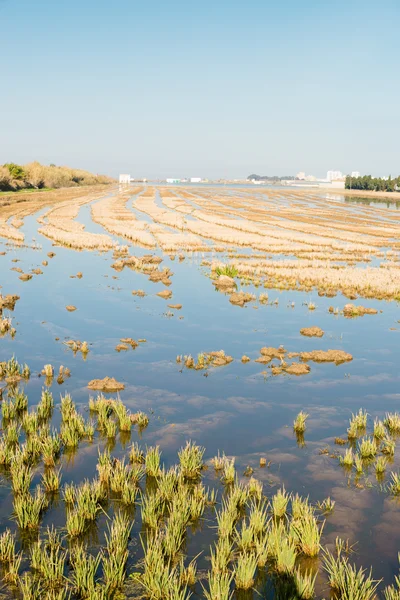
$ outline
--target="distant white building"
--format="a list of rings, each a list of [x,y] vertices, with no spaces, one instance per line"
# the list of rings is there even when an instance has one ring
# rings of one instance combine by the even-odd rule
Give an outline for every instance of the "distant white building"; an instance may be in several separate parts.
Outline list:
[[[351,177],[357,178],[360,177],[360,172],[358,171],[352,171],[351,173]]]
[[[339,180],[343,178],[343,175],[341,171],[337,171],[331,170],[327,172],[327,179],[328,181]]]
[[[131,178],[130,174],[120,174],[119,177],[119,183],[122,184],[129,184],[131,180]]]
[[[298,172],[296,175],[296,179],[301,180],[305,180],[306,176],[305,172]]]
[[[191,183],[200,183],[202,180],[202,178],[196,177],[191,177],[190,180]]]
[[[181,179],[173,178],[168,178],[167,177],[166,182],[170,184],[180,183],[181,181]]]

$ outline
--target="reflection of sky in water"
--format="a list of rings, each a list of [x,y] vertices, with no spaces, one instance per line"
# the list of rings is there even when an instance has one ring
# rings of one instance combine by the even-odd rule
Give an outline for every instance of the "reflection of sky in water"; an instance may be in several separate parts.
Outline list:
[[[154,295],[164,286],[149,282],[146,276],[128,269],[118,273],[111,268],[112,255],[77,251],[52,246],[50,241],[36,233],[35,218],[27,218],[23,227],[28,239],[36,238],[43,250],[9,249],[3,241],[0,247],[8,252],[0,258],[2,292],[21,295],[13,315],[17,333],[14,341],[6,337],[0,341],[0,358],[5,361],[13,354],[21,361],[30,364],[33,375],[27,387],[31,403],[38,401],[44,381],[36,376],[46,363],[69,366],[73,375],[61,387],[54,383],[52,390],[57,401],[60,393],[70,392],[76,402],[87,405],[89,379],[111,376],[127,384],[120,397],[133,410],[154,411],[149,427],[143,434],[143,444],[160,443],[166,464],[176,461],[176,452],[186,439],[192,438],[206,447],[207,461],[219,450],[237,456],[239,474],[249,463],[255,470],[255,476],[264,481],[267,495],[280,482],[315,501],[330,495],[338,503],[326,526],[326,540],[332,542],[337,534],[358,542],[359,559],[366,566],[373,563],[375,576],[389,578],[396,569],[397,539],[391,528],[392,522],[399,532],[400,507],[379,490],[372,468],[368,476],[374,487],[357,490],[347,487],[347,477],[334,458],[318,454],[321,447],[330,446],[333,451],[343,451],[333,444],[333,437],[345,435],[348,419],[362,405],[374,417],[397,409],[400,396],[398,363],[399,331],[399,312],[398,303],[360,299],[361,304],[382,309],[382,314],[355,319],[347,319],[327,313],[330,305],[341,308],[348,300],[340,295],[331,299],[308,293],[244,288],[257,294],[268,291],[270,300],[279,299],[279,305],[239,308],[230,304],[227,297],[216,291],[200,263],[204,255],[194,255],[181,263],[165,257],[161,267],[169,266],[173,272],[171,300],[166,301]],[[342,349],[354,355],[354,361],[339,366],[310,363],[311,374],[301,377],[272,377],[267,366],[255,363],[242,364],[239,359],[244,354],[256,359],[262,346],[277,346],[282,344],[290,351],[321,349]],[[188,371],[174,361],[178,354],[191,354],[221,349],[236,359],[227,367],[211,369],[207,378],[202,371]],[[64,458],[64,480],[68,481],[77,470],[84,477],[93,470],[97,459],[97,447],[83,444],[82,449],[70,463]],[[290,426],[300,408],[310,413],[305,448],[298,448]],[[75,357],[62,343],[64,338],[88,340],[91,350],[85,362],[79,352]],[[118,353],[113,349],[122,337],[144,338],[148,341],[134,350]],[[25,283],[18,279],[19,274],[10,270],[15,265],[26,271],[39,266],[45,273]],[[322,339],[301,337],[299,328],[318,324],[326,333]],[[103,229],[90,221],[90,205],[80,209],[79,219],[94,233],[104,233]],[[257,468],[261,454],[273,462],[268,470]],[[184,307],[169,317],[167,303],[181,303]],[[217,482],[211,468],[205,475],[206,484]],[[144,298],[133,296],[131,291],[142,288],[148,295]],[[318,305],[312,313],[303,303],[311,299]],[[69,314],[64,307],[69,304],[77,305],[78,311]],[[57,254],[52,260],[45,256],[51,249]],[[69,277],[82,270],[83,279]],[[53,521],[51,510],[43,524]],[[41,267],[41,260],[49,260],[49,266]],[[134,249],[133,253],[142,254],[150,251]],[[2,516],[9,503],[8,498],[1,511]],[[389,471],[399,466],[397,458]],[[116,451],[122,450],[118,441]]]

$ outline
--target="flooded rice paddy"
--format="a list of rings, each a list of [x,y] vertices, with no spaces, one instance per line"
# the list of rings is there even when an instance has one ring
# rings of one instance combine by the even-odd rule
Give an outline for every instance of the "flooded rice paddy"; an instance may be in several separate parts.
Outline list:
[[[330,589],[326,550],[335,555],[342,538],[341,561],[372,569],[372,578],[380,580],[375,597],[384,598],[384,587],[393,583],[399,567],[400,507],[394,475],[400,470],[397,442],[400,420],[385,418],[399,410],[399,224],[396,206],[367,205],[338,197],[326,199],[315,192],[276,190],[146,188],[109,192],[62,211],[59,223],[60,244],[37,231],[47,223],[48,205],[35,206],[22,215],[17,229],[23,239],[0,239],[1,293],[19,296],[14,309],[3,308],[3,317],[12,321],[0,340],[0,361],[14,359],[30,368],[30,377],[13,384],[3,374],[3,435],[1,444],[0,530],[15,532],[15,552],[20,564],[3,557],[6,538],[0,538],[4,598],[95,598],[209,598],[213,600],[263,598],[311,598],[315,574],[315,598],[374,598],[374,589],[350,595],[341,587]],[[74,489],[72,504],[68,504],[68,484],[83,485],[86,479],[100,481],[92,515],[77,526],[71,515],[79,512],[81,491]],[[45,498],[37,527],[24,527],[15,502],[26,494],[33,498],[38,484]],[[61,448],[54,455],[54,464],[43,465],[43,448],[54,428],[61,433]],[[90,381],[114,378],[124,389],[103,394],[87,389]],[[15,406],[26,393],[30,409],[45,415],[33,424]],[[368,420],[348,436],[349,420],[363,408]],[[304,547],[306,521],[314,527],[315,553]],[[61,475],[60,488],[46,492],[46,472]],[[151,448],[159,446],[164,471],[152,470]],[[292,430],[299,411],[309,414],[303,435]],[[10,464],[14,462],[29,480],[21,492]],[[245,531],[257,510],[264,510],[260,530]],[[37,545],[53,524],[61,539]],[[224,542],[230,547],[224,565],[216,566],[216,557]],[[292,496],[281,516],[277,507],[282,490]],[[331,363],[323,353],[314,360],[307,352],[338,350]],[[239,291],[249,295],[242,306],[229,300]],[[48,557],[58,574],[44,572],[43,556]],[[377,313],[358,316],[348,303]],[[373,435],[375,419],[384,422],[382,435]],[[191,445],[180,460],[177,453],[191,440],[205,451]],[[229,512],[228,534],[218,521]],[[90,248],[81,247],[85,232],[91,233]],[[43,408],[49,397],[42,392],[51,392],[55,408]],[[295,493],[309,500],[296,509]],[[184,464],[190,457],[196,464],[193,475]],[[137,445],[150,456],[142,465]],[[153,544],[162,549],[161,556],[150,556]],[[100,558],[90,572],[88,555]],[[321,272],[321,277],[300,278],[306,272]],[[215,456],[222,456],[222,470],[215,469]],[[81,568],[89,583],[76,582]],[[197,574],[186,568],[195,558]],[[129,490],[116,478],[129,479]],[[70,247],[61,243],[67,230]],[[361,444],[372,442],[371,455]],[[9,438],[14,427],[19,444]],[[78,231],[80,238],[75,248],[72,237]],[[349,465],[342,464],[345,455],[353,457]],[[59,378],[60,366],[69,371]],[[376,472],[379,456],[383,472]],[[104,235],[112,242],[104,248]],[[20,274],[33,274],[24,282]]]

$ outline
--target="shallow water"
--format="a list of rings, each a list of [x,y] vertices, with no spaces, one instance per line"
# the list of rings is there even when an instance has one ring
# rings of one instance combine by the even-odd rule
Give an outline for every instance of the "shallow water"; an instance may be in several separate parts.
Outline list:
[[[263,305],[253,301],[243,308],[231,305],[227,297],[213,288],[208,267],[200,266],[207,253],[193,253],[180,262],[163,255],[161,266],[172,269],[172,298],[168,301],[154,295],[165,286],[148,281],[147,276],[126,268],[121,273],[112,270],[112,253],[81,252],[52,245],[51,241],[37,233],[36,215],[26,219],[22,230],[28,243],[34,238],[40,249],[19,248],[0,241],[0,249],[7,252],[0,259],[2,293],[20,295],[13,314],[16,338],[3,337],[0,341],[0,361],[15,355],[20,362],[30,365],[32,376],[26,387],[31,407],[38,402],[45,380],[37,376],[45,364],[69,366],[72,376],[60,386],[54,381],[51,388],[57,404],[60,395],[68,391],[82,410],[87,410],[89,392],[86,386],[91,379],[111,376],[126,384],[119,396],[132,412],[142,410],[150,415],[150,425],[141,434],[142,446],[160,444],[166,466],[176,463],[178,450],[189,438],[206,447],[206,463],[220,450],[235,458],[239,475],[250,464],[255,476],[264,482],[264,491],[268,497],[283,483],[288,491],[298,492],[315,502],[329,496],[337,503],[325,526],[323,544],[332,544],[337,535],[357,544],[353,560],[366,567],[372,565],[375,578],[385,577],[385,583],[391,583],[398,567],[397,556],[400,527],[400,505],[377,483],[373,468],[355,484],[354,475],[349,477],[335,458],[320,453],[321,449],[344,452],[332,442],[336,436],[345,436],[349,417],[362,406],[369,412],[369,429],[374,419],[397,409],[399,398],[399,305],[394,302],[362,300],[362,305],[378,308],[380,314],[350,319],[328,313],[328,306],[341,307],[349,301],[339,293],[335,298],[320,297],[316,294],[249,287],[244,290],[257,294],[268,292],[270,301],[279,300],[277,305]],[[355,360],[342,365],[310,363],[311,373],[303,376],[272,376],[269,367],[253,362],[262,346],[282,346],[289,350],[341,349],[351,353]],[[75,457],[62,457],[63,482],[94,476],[99,447],[106,443],[97,437],[92,444],[82,443]],[[176,356],[222,349],[236,359],[228,366],[201,371],[189,370],[176,362]],[[199,565],[206,570],[210,533],[205,519],[202,530],[188,536],[187,552],[191,558],[204,549]],[[292,429],[293,420],[300,410],[309,412],[304,446],[298,445]],[[0,488],[0,526],[9,526],[11,499],[9,483]],[[66,518],[61,498],[59,504],[46,512],[42,526],[53,523],[63,526]],[[87,340],[91,349],[85,361],[79,352],[76,356],[62,343],[66,339]],[[123,336],[147,340],[135,349],[117,353],[115,347]],[[90,205],[81,208],[78,218],[90,232],[104,232],[103,228],[90,221]],[[18,279],[19,273],[9,270],[16,265],[26,271],[39,266],[45,273],[23,283]],[[300,336],[301,327],[318,325],[326,332],[322,339]],[[134,534],[130,547],[131,569],[141,555],[139,538]],[[100,517],[92,543],[94,548],[103,541],[105,517]],[[224,489],[212,468],[204,473],[204,483]],[[274,598],[273,590],[261,581],[258,589],[264,598]],[[117,456],[124,454],[124,444],[118,437],[113,453]],[[272,462],[268,468],[259,468],[260,455]],[[141,531],[140,513],[137,509],[134,533]],[[143,289],[147,295],[143,298],[131,295],[135,289]],[[150,251],[132,247],[131,254],[140,255]],[[243,365],[239,359],[246,353],[253,361]],[[387,473],[399,467],[398,453]],[[168,303],[184,305],[180,311],[167,308]],[[304,304],[311,300],[317,305],[313,312]],[[70,314],[64,306],[74,304],[78,309]],[[132,429],[131,442],[138,439],[138,433]],[[69,277],[81,270],[83,279]],[[46,256],[50,250],[57,254],[51,260]],[[49,261],[47,268],[40,265],[44,259]],[[36,474],[33,486],[41,480]]]

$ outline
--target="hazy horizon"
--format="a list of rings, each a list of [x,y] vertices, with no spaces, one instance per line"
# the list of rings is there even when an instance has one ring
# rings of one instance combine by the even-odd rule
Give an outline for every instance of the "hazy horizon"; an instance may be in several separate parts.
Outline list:
[[[397,2],[389,0],[383,5],[370,1],[340,0],[333,5],[310,1],[285,0],[281,3],[206,1],[193,7],[180,0],[165,4],[158,1],[142,4],[120,0],[115,3],[71,0],[68,4],[9,0],[0,0],[1,50],[3,58],[3,90],[0,102],[0,163],[36,161],[66,165],[115,176],[126,171],[134,177],[161,178],[171,177],[244,178],[253,172],[262,175],[295,175],[299,170],[322,178],[331,169],[379,176],[400,173],[397,144],[400,121],[397,98],[400,90],[397,67],[400,44],[396,31],[400,10]]]

